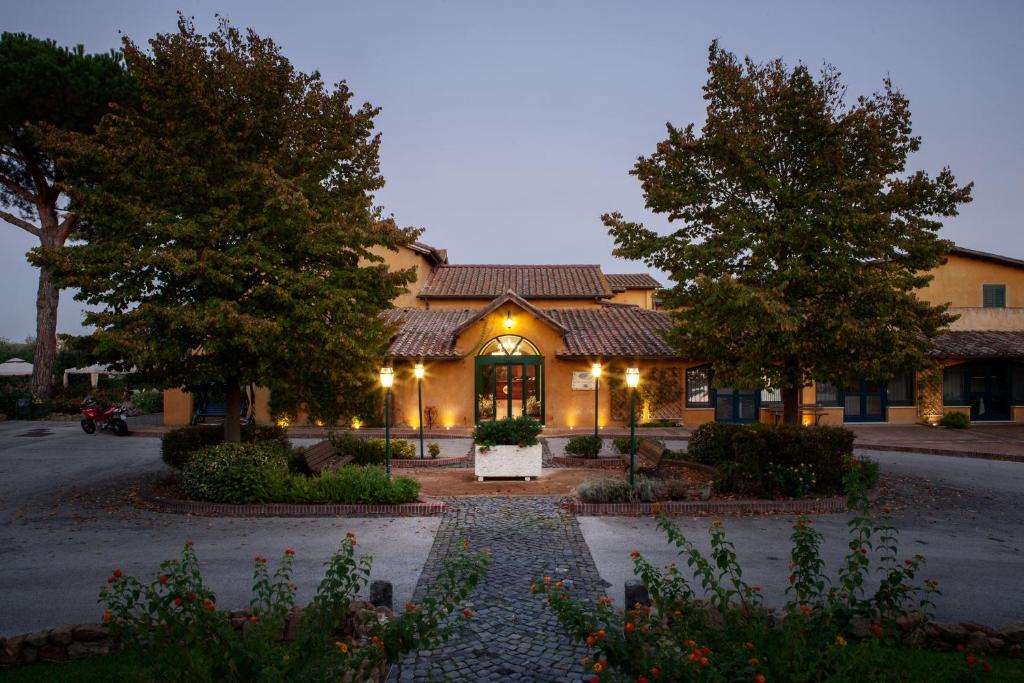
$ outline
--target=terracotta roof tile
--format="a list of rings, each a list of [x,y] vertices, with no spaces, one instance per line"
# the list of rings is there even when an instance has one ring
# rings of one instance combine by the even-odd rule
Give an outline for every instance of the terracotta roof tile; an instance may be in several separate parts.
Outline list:
[[[613,293],[599,266],[595,265],[442,265],[435,269],[431,277],[423,287],[418,296],[422,298],[476,298],[493,299],[511,289],[526,299],[549,298],[609,298]]]
[[[606,274],[605,277],[613,289],[661,289],[661,284],[650,275],[646,273],[636,273],[632,274]]]
[[[389,355],[396,357],[435,358],[458,358],[455,348],[455,338],[452,331],[474,315],[478,311],[471,309],[451,309],[433,310],[410,308],[388,310],[384,315],[386,320],[400,327],[389,348]]]
[[[930,355],[936,358],[951,359],[996,358],[1024,359],[1024,331],[951,331],[940,335],[935,339],[934,348]]]

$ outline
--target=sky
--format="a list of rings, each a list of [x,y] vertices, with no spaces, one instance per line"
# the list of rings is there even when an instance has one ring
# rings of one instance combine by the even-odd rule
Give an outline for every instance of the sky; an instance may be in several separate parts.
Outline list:
[[[702,123],[707,45],[717,37],[725,49],[762,61],[778,57],[817,68],[827,61],[841,70],[851,97],[876,91],[887,74],[908,97],[922,147],[909,166],[936,172],[947,164],[961,181],[975,181],[974,200],[940,232],[963,246],[1024,258],[1024,133],[1020,130],[1024,103],[1024,2],[763,2],[656,2],[544,1],[488,2],[206,1],[0,0],[0,30],[28,33],[100,53],[119,46],[123,34],[142,44],[156,33],[173,31],[179,9],[206,31],[214,27],[216,13],[274,39],[299,70],[319,70],[328,83],[347,80],[357,99],[380,106],[381,162],[386,184],[377,201],[402,224],[426,228],[422,241],[447,249],[454,263],[597,263],[608,272],[644,272],[644,265],[618,260],[599,215],[615,210],[660,229],[668,224],[645,211],[639,183],[628,173],[637,157],[651,153],[665,134],[665,124]],[[20,340],[34,333],[37,273],[23,258],[35,238],[0,221],[0,336]],[[81,334],[82,304],[63,292],[58,331]]]

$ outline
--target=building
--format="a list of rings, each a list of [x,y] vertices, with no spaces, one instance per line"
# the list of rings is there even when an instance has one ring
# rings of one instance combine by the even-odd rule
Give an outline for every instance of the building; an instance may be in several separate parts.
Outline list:
[[[772,421],[780,413],[779,392],[714,389],[710,364],[681,357],[660,337],[669,320],[657,307],[658,282],[648,274],[605,274],[598,265],[468,265],[448,263],[447,251],[416,243],[395,252],[379,251],[392,268],[413,268],[417,279],[386,314],[397,330],[383,360],[395,368],[393,412],[396,425],[418,426],[417,382],[412,368],[422,362],[424,419],[431,428],[471,427],[479,421],[526,414],[557,428],[592,429],[596,413],[599,426],[627,424],[628,412],[623,378],[626,367],[639,367],[643,380],[638,409],[640,420],[672,420],[691,426],[713,420],[735,422]],[[1024,261],[955,247],[919,296],[933,303],[948,303],[959,318],[936,342],[935,356],[942,371],[881,382],[865,379],[852,388],[819,383],[804,388],[805,420],[829,424],[852,422],[909,423],[938,420],[944,412],[962,411],[979,421],[1024,421]],[[164,398],[167,424],[186,424],[192,413],[190,396],[177,390]],[[257,418],[268,419],[266,392],[257,392]],[[591,369],[595,362],[603,366],[597,393]]]

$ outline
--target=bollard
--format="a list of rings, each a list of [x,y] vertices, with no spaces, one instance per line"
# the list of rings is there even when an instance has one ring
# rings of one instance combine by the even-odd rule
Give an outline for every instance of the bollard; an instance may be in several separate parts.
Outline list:
[[[630,579],[625,582],[624,593],[624,606],[626,610],[631,609],[638,603],[642,606],[646,607],[651,606],[651,599],[643,582],[637,579]]]
[[[385,607],[393,611],[393,587],[390,581],[376,580],[371,582],[370,587],[370,602],[376,607]]]

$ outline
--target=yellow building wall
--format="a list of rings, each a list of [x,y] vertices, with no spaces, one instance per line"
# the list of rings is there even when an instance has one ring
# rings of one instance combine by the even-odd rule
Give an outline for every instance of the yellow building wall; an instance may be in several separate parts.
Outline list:
[[[979,259],[950,254],[945,263],[932,271],[933,279],[919,294],[920,298],[933,304],[947,303],[954,307],[982,307],[982,284],[1006,284],[1006,306],[1011,308],[1016,307],[1024,307],[1024,268],[1013,267]]]
[[[654,309],[654,290],[634,289],[628,289],[617,293],[608,301],[617,304],[622,304],[635,305],[647,309]]]
[[[169,389],[164,391],[164,400],[163,417],[165,425],[176,427],[189,425],[192,417],[193,407],[191,394],[181,389]]]
[[[413,268],[416,273],[416,281],[409,284],[407,292],[396,297],[393,302],[396,307],[424,307],[424,303],[420,300],[416,296],[431,274],[433,269],[429,259],[425,256],[405,247],[401,247],[396,251],[392,251],[380,246],[375,246],[370,251],[374,254],[383,258],[391,271],[397,271]],[[365,262],[360,265],[368,265],[370,262]]]

